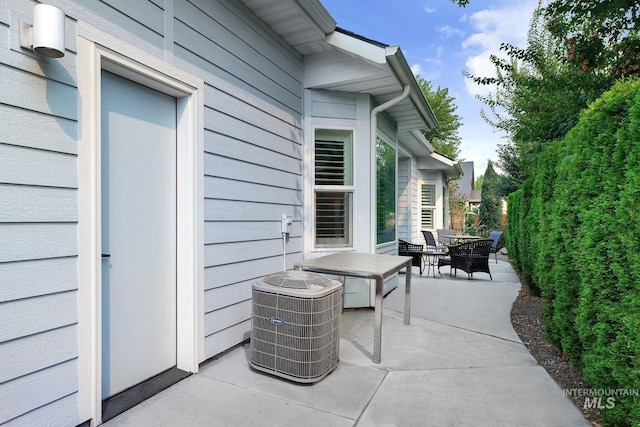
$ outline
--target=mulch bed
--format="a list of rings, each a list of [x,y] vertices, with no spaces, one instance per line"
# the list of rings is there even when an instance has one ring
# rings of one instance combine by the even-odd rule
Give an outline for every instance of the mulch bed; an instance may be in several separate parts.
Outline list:
[[[511,321],[515,331],[539,365],[543,367],[563,390],[578,389],[586,389],[591,388],[583,382],[580,370],[569,364],[566,356],[556,347],[546,342],[542,326],[542,319],[543,299],[532,294],[527,286],[523,285],[512,307],[511,314]],[[594,426],[598,426],[601,420],[599,411],[584,408],[584,396],[569,396],[574,402],[577,408],[582,411],[588,421]]]

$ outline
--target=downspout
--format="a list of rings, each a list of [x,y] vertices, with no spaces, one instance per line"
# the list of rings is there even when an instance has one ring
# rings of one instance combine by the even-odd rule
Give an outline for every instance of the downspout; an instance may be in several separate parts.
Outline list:
[[[371,208],[370,215],[375,225],[376,221],[376,208],[377,204],[372,202],[377,199],[376,172],[376,163],[375,150],[377,139],[377,114],[391,107],[407,98],[411,92],[411,86],[407,84],[403,86],[403,91],[401,95],[373,108],[370,114],[370,135],[371,147],[373,154],[371,157],[371,174],[370,178],[371,186],[370,192]],[[371,240],[370,253],[375,254],[377,244],[376,227],[374,226],[371,232]]]

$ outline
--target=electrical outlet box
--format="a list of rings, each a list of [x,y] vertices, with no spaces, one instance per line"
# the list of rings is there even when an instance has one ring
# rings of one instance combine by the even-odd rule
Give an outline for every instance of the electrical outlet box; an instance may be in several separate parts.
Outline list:
[[[289,234],[292,222],[292,218],[286,215],[287,214],[282,214],[281,219],[281,232],[284,234]]]

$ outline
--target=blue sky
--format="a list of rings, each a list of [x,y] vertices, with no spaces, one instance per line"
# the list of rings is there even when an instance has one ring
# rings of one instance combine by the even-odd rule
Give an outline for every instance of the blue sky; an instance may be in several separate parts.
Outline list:
[[[399,45],[414,73],[432,82],[433,87],[446,87],[458,106],[457,114],[462,117],[463,125],[459,131],[462,139],[460,159],[474,161],[476,177],[485,171],[488,159],[497,161],[496,144],[505,143],[504,134],[496,131],[480,117],[480,110],[485,106],[475,98],[475,94],[486,94],[488,88],[476,86],[461,74],[464,69],[478,76],[494,76],[495,68],[489,63],[489,54],[500,54],[499,47],[503,41],[522,47],[526,46],[526,35],[532,14],[539,0],[471,0],[469,6],[461,8],[449,0],[320,0],[340,27],[388,45]]]

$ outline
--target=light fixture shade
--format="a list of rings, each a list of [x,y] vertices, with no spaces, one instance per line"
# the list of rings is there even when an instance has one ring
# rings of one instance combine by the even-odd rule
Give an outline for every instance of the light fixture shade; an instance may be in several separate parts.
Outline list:
[[[33,7],[33,31],[32,35],[33,51],[39,55],[52,58],[59,58],[64,56],[65,48],[65,15],[62,10],[54,6],[46,4],[38,4]]]

